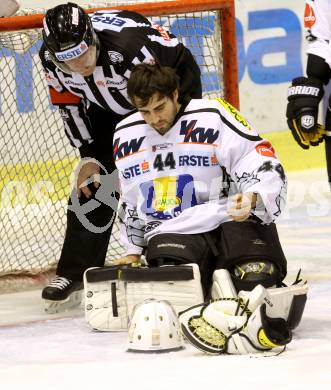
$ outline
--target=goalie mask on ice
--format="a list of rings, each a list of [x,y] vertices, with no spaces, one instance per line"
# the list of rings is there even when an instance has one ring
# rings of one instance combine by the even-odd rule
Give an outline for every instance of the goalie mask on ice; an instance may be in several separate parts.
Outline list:
[[[164,300],[147,299],[141,303],[137,304],[133,311],[128,330],[128,351],[139,351],[143,352],[162,351],[170,351],[182,348],[182,340],[179,322],[176,314],[170,303]]]

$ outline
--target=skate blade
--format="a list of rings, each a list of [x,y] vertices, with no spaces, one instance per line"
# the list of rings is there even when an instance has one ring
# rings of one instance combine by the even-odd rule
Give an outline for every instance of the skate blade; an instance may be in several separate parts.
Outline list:
[[[78,307],[81,303],[82,299],[82,294],[83,290],[73,292],[66,300],[59,301],[45,300],[44,301],[44,309],[46,313],[51,314],[59,313],[70,310],[70,309]]]

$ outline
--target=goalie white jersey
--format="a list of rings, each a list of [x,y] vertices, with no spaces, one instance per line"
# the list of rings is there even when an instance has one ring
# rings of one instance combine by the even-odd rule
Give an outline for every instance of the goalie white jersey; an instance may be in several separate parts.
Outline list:
[[[121,224],[121,241],[127,248],[127,253],[139,254],[149,238],[156,234],[164,233],[195,234],[213,230],[222,223],[231,220],[227,212],[227,196],[240,192],[255,192],[259,194],[261,202],[255,212],[264,223],[269,223],[279,216],[284,205],[287,184],[284,171],[270,143],[262,139],[258,134],[236,109],[222,99],[193,99],[186,106],[182,106],[173,125],[166,134],[162,135],[145,123],[139,112],[132,114],[118,124],[114,137],[114,158],[118,169],[121,189],[121,202],[119,212],[119,217]]]
[[[317,1],[307,1],[304,16],[304,25],[306,32],[306,36],[308,43],[307,50],[307,54],[313,54],[325,59],[325,60],[331,68],[331,42],[330,44],[331,36],[331,0],[319,0]]]

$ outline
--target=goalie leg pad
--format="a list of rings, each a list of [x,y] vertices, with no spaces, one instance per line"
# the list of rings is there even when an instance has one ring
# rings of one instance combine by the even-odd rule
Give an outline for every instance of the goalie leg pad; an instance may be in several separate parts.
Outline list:
[[[127,330],[130,316],[134,307],[145,300],[150,298],[169,301],[177,313],[193,305],[203,302],[203,294],[201,285],[199,268],[197,264],[190,264],[183,266],[167,266],[155,268],[139,268],[123,266],[119,266],[95,268],[90,268],[84,273],[85,317],[89,325],[94,329],[104,331],[122,331]]]
[[[235,298],[237,297],[237,293],[235,288],[230,274],[228,270],[222,269],[218,269],[220,270],[215,270],[213,274],[213,281],[211,289],[211,296],[213,300],[216,300],[222,298]]]
[[[122,276],[126,283],[126,298],[128,313],[131,313],[134,306],[149,298],[153,298],[157,300],[165,300],[169,301],[177,313],[199,303],[203,302],[203,293],[200,278],[199,266],[196,264],[188,264],[181,266],[165,266],[154,268],[133,268],[124,270]]]
[[[272,318],[281,318],[287,321],[289,328],[292,330],[298,326],[301,320],[307,299],[308,285],[305,283],[300,283],[287,287],[271,288],[265,289],[261,286],[257,286],[253,291],[239,291],[238,296],[247,302],[249,302],[249,308],[254,310],[255,302],[259,300],[254,297],[261,296],[266,305],[266,314]],[[258,291],[262,288],[262,291]]]
[[[123,331],[127,329],[128,323],[128,317],[126,301],[125,283],[119,278],[123,267],[119,266],[110,267],[90,268],[85,271],[84,276],[85,311],[85,318],[90,327],[96,330],[105,331]]]

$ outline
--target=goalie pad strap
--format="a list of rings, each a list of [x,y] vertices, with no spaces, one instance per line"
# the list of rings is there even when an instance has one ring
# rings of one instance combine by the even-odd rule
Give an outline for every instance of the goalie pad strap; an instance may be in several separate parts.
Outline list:
[[[190,280],[194,279],[194,276],[192,267],[184,266],[164,266],[166,267],[154,268],[128,268],[123,270],[121,275],[121,279],[128,282],[138,282],[161,281],[171,281]]]
[[[102,267],[93,269],[86,273],[86,279],[88,283],[93,283],[111,280],[121,280],[129,282],[137,282],[160,281],[169,281],[190,280],[195,278],[191,267],[183,266],[169,266],[157,268],[143,268],[121,267],[116,266],[114,267]]]
[[[116,283],[114,282],[112,283],[111,284],[111,289],[112,305],[113,315],[114,317],[118,317],[118,307],[117,302],[116,287]]]
[[[104,267],[89,269],[87,273],[86,271],[85,277],[87,282],[92,283],[100,282],[104,281],[115,280],[119,279],[120,271],[122,268],[118,266],[111,266],[109,267]]]

